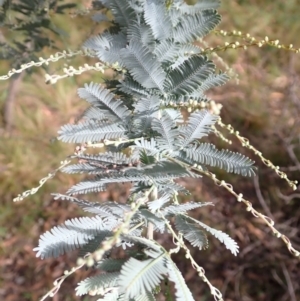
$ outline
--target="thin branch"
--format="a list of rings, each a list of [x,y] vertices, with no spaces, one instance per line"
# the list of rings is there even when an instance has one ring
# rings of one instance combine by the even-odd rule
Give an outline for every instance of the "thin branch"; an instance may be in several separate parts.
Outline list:
[[[293,284],[291,280],[290,274],[289,273],[284,262],[282,262],[281,265],[283,272],[284,275],[287,283],[288,291],[290,296],[290,300],[293,301],[297,301]]]
[[[300,252],[294,248],[290,241],[288,237],[284,235],[280,232],[274,227],[275,222],[269,217],[264,215],[253,208],[253,206],[251,202],[245,199],[244,199],[242,194],[237,194],[233,189],[232,185],[228,183],[227,184],[224,180],[220,180],[216,178],[216,175],[210,172],[199,170],[195,168],[192,169],[196,169],[199,172],[206,175],[213,180],[216,185],[224,187],[226,190],[236,197],[237,201],[240,202],[244,203],[245,206],[247,211],[251,212],[254,217],[259,218],[271,229],[273,234],[278,238],[279,238],[284,242],[288,249],[290,253],[296,257],[300,257]]]
[[[285,284],[279,276],[275,269],[273,269],[272,268],[271,273],[273,277],[277,282],[279,284],[284,288],[285,291],[287,288],[286,284]]]
[[[153,240],[154,226],[151,222],[148,222],[147,234],[147,238]],[[149,199],[149,201],[152,201],[157,200],[158,196],[158,190],[156,186],[151,193]]]
[[[263,208],[266,214],[273,219],[275,219],[274,218],[269,208],[266,203],[262,194],[261,191],[259,183],[259,179],[258,174],[255,178],[254,176],[254,185],[256,193],[257,196],[259,201]]]
[[[174,244],[177,245],[175,249],[170,250],[169,254],[180,252],[179,251],[181,247],[184,250],[186,254],[186,258],[190,260],[192,267],[197,271],[200,278],[209,286],[210,290],[211,293],[215,300],[222,301],[224,300],[222,294],[219,289],[212,285],[208,279],[205,275],[205,271],[203,267],[199,266],[195,260],[192,256],[189,249],[185,244],[183,240],[181,235],[177,235],[170,224],[170,223],[159,210],[158,212],[160,213],[160,217],[164,220],[167,227],[172,235]]]
[[[286,145],[286,149],[291,159],[294,163],[298,170],[300,170],[300,163],[296,155],[295,156],[294,148],[295,146],[291,144],[290,145]]]
[[[278,197],[282,199],[287,203],[289,203],[292,199],[296,198],[300,198],[300,193],[294,193],[288,196],[282,194],[280,190],[280,189],[277,188],[276,191]]]
[[[65,161],[61,161],[61,165],[55,170],[47,175],[46,177],[42,178],[39,182],[39,186],[33,188],[29,190],[25,191],[21,194],[20,194],[15,198],[12,200],[15,202],[23,201],[23,199],[27,197],[36,193],[48,180],[53,178],[59,170],[60,170],[71,162],[70,160],[63,160]]]
[[[11,70],[5,75],[0,76],[0,80],[6,80],[13,76],[15,74],[19,74],[23,72],[23,71],[32,67],[38,67],[44,64],[47,65],[51,62],[55,62],[63,58],[65,58],[72,57],[77,55],[86,56],[94,56],[93,52],[86,50],[81,50],[73,52],[69,50],[70,51],[57,52],[53,55],[50,55],[50,57],[46,59],[45,59],[41,57],[40,56],[39,61],[36,62],[32,61],[21,65],[19,69],[13,69]]]
[[[255,155],[257,155],[266,166],[275,171],[278,176],[283,179],[286,180],[290,187],[294,190],[298,189],[297,188],[298,181],[293,181],[289,180],[286,174],[280,170],[279,166],[275,166],[272,162],[264,157],[261,152],[251,145],[248,139],[244,137],[239,134],[239,131],[235,131],[235,130],[231,125],[227,125],[223,123],[221,119],[220,118],[217,122],[217,124],[222,128],[224,128],[228,130],[230,134],[232,134],[239,140],[243,147],[247,148],[253,151]]]

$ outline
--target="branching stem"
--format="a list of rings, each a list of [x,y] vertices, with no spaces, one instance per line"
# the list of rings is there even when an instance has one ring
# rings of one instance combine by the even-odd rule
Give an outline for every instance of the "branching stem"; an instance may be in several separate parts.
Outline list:
[[[58,291],[61,285],[67,277],[74,273],[78,270],[85,265],[89,266],[93,266],[95,262],[100,261],[105,253],[111,249],[114,245],[120,242],[120,238],[122,234],[126,234],[132,231],[135,227],[131,229],[128,229],[132,218],[136,213],[139,209],[141,205],[145,204],[148,200],[152,192],[155,188],[153,185],[149,190],[145,192],[144,196],[138,199],[130,205],[132,210],[127,212],[122,223],[115,231],[113,236],[103,242],[102,243],[100,249],[96,250],[94,253],[90,254],[84,258],[79,258],[77,261],[77,266],[72,268],[70,271],[65,271],[65,275],[60,277],[54,281],[54,287],[46,294],[39,300],[42,301],[49,297],[53,297]]]
[[[222,301],[223,301],[222,293],[215,287],[212,285],[205,275],[205,271],[203,267],[199,266],[195,260],[192,256],[189,249],[185,244],[181,236],[177,235],[177,234],[173,229],[169,222],[159,210],[160,216],[160,217],[164,220],[167,227],[172,235],[173,239],[177,241],[177,243],[175,243],[176,246],[181,248],[185,251],[186,255],[186,258],[190,260],[192,267],[197,271],[200,278],[209,286],[211,294],[213,295],[215,300]]]

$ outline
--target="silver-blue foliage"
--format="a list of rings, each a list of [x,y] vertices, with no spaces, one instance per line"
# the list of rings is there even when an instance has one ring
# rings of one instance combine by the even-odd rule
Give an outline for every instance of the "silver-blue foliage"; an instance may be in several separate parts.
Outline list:
[[[186,116],[181,108],[191,103],[199,105],[201,101],[209,101],[205,93],[208,89],[225,84],[229,76],[223,72],[217,72],[214,63],[194,44],[195,39],[203,38],[221,21],[217,11],[219,0],[200,0],[194,5],[188,5],[182,0],[98,0],[106,8],[94,19],[111,23],[109,28],[102,34],[88,39],[83,47],[92,50],[103,63],[112,66],[117,70],[114,78],[101,83],[89,83],[78,89],[78,95],[90,105],[75,123],[64,125],[59,132],[59,139],[66,142],[83,144],[70,158],[76,161],[62,169],[67,173],[87,173],[87,178],[71,187],[66,195],[54,194],[55,198],[74,203],[93,216],[72,219],[42,235],[37,248],[37,256],[44,258],[61,255],[80,247],[80,257],[93,252],[107,242],[125,221],[128,213],[137,208],[130,221],[128,231],[121,234],[115,247],[130,248],[122,259],[116,258],[107,251],[96,267],[101,274],[81,281],[76,289],[77,295],[97,294],[101,300],[122,301],[153,301],[159,285],[164,278],[175,283],[175,301],[193,301],[193,297],[181,273],[164,247],[150,237],[145,238],[145,228],[162,233],[171,232],[166,223],[174,218],[176,231],[192,245],[200,249],[205,249],[209,243],[205,232],[210,233],[223,243],[235,256],[239,251],[235,241],[226,234],[190,217],[187,211],[213,204],[196,202],[180,203],[178,194],[190,192],[176,179],[193,177],[198,182],[200,177],[195,168],[208,169],[212,166],[245,176],[254,176],[254,162],[243,155],[226,150],[219,150],[212,144],[200,142],[202,138],[208,135],[219,118],[206,110],[196,111]],[[73,195],[103,192],[109,184],[131,183],[132,187],[126,203],[106,202],[102,203],[79,199]],[[87,154],[81,149],[98,143],[104,146],[104,152]],[[138,201],[151,189],[151,195],[142,202]],[[113,20],[105,16],[107,8],[112,14]]]

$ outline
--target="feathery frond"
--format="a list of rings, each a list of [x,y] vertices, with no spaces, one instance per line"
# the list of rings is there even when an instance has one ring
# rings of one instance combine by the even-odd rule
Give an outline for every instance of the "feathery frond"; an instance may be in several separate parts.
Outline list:
[[[104,295],[103,298],[100,298],[96,300],[99,301],[127,301],[122,298],[123,297],[122,295],[120,296],[118,292],[118,289],[116,288],[112,288],[109,292]]]
[[[168,115],[174,122],[179,123],[183,123],[184,121],[183,117],[180,111],[170,108],[166,108],[165,110],[164,108],[164,113]]]
[[[135,140],[135,145],[131,147],[131,148],[139,150],[143,150],[147,152],[148,155],[152,155],[153,156],[158,153],[158,149],[156,144],[156,140],[153,138],[150,139],[150,141],[146,140],[143,136],[140,140]]]
[[[239,251],[239,247],[235,241],[227,234],[219,230],[214,229],[199,221],[195,219],[190,217],[185,217],[190,220],[191,220],[199,225],[208,232],[210,233],[217,238],[220,242],[224,244],[226,248],[230,250],[232,254],[236,256]]]
[[[78,256],[82,258],[86,256],[88,253],[92,253],[96,251],[101,245],[101,244],[106,238],[111,236],[112,234],[112,232],[108,231],[102,231],[102,232],[98,234],[84,245],[85,246],[82,246],[78,254]]]
[[[205,110],[201,110],[200,112],[193,112],[190,116],[188,120],[188,124],[180,127],[180,133],[183,137],[181,145],[182,149],[192,142],[196,139],[200,139],[206,136],[211,130],[211,126],[215,124],[219,117],[215,115],[210,114],[209,112]]]
[[[91,162],[96,162],[100,164],[111,165],[109,164],[124,165],[128,165],[134,162],[132,160],[129,156],[128,158],[124,153],[118,152],[112,152],[108,151],[108,152],[96,154],[81,154],[72,156],[72,157]]]
[[[174,58],[178,56],[178,53],[182,46],[178,43],[173,43],[172,40],[164,40],[159,43],[156,46],[154,50],[154,53],[160,62],[173,62]]]
[[[134,111],[138,116],[142,116],[146,115],[150,116],[158,111],[159,107],[161,102],[159,97],[154,95],[150,95],[146,97],[141,97],[134,105],[135,110]]]
[[[88,163],[79,163],[81,164],[77,164],[69,165],[63,168],[62,171],[63,172],[70,174],[81,173],[95,174],[105,172],[106,170],[106,168],[104,166],[102,167],[94,165],[92,165]]]
[[[174,30],[173,37],[176,42],[185,43],[190,43],[197,39],[204,37],[207,33],[217,26],[221,19],[217,12],[213,10],[205,10],[193,15],[185,15],[180,18],[180,21]]]
[[[153,294],[152,292],[148,291],[147,290],[144,294],[140,295],[135,298],[135,301],[156,301],[156,299]]]
[[[203,81],[213,72],[215,68],[214,64],[210,61],[208,61],[206,57],[202,56],[196,56],[190,58],[177,68],[170,72],[166,80],[165,89],[168,94],[183,95],[187,94],[188,95],[192,93],[198,89]]]
[[[181,214],[193,209],[200,208],[204,206],[213,206],[214,204],[210,202],[201,203],[199,202],[188,202],[188,203],[172,205],[165,207],[161,210],[162,214],[165,215],[174,215]]]
[[[100,120],[107,120],[108,118],[105,114],[105,113],[101,108],[94,106],[90,106],[76,119],[76,123],[82,120],[82,119],[87,120],[95,120],[93,121]]]
[[[154,88],[158,89],[162,91],[163,89],[163,83],[166,76],[165,72],[160,65],[159,61],[155,58],[141,42],[133,38],[126,49],[121,50],[121,56],[124,63],[129,72],[137,82],[138,82],[144,87],[149,89]]]
[[[181,47],[180,48],[178,51],[177,55],[173,61],[172,62],[169,68],[172,70],[178,68],[193,55],[202,53],[201,52],[201,49],[198,47],[194,45],[190,44],[180,44]]]
[[[130,76],[126,76],[126,78],[125,79],[120,81],[120,84],[117,86],[120,91],[132,96],[137,97],[148,96],[150,93],[150,91],[145,89],[144,88],[141,84],[136,81]]]
[[[58,132],[59,135],[58,139],[64,141],[62,142],[75,143],[98,142],[104,139],[109,139],[126,138],[124,126],[119,123],[110,123],[98,121],[100,122],[89,120],[76,125],[72,124],[67,124],[61,127],[61,128]]]
[[[166,7],[164,2],[160,0],[145,0],[145,2],[144,17],[147,24],[151,27],[154,37],[158,40],[164,40],[171,37],[172,35],[172,24],[169,16],[167,12]]]
[[[156,141],[159,148],[161,152],[164,151],[172,152],[176,146],[176,138],[178,137],[179,133],[179,132],[174,121],[171,119],[169,115],[164,112],[163,111],[161,118],[159,119],[155,118],[152,122],[152,129],[160,134],[160,136],[156,137]]]
[[[121,32],[117,34],[113,35],[107,32],[103,33],[103,34],[89,38],[84,44],[83,47],[94,51],[99,59],[104,62],[111,64],[118,62],[121,66],[122,64],[120,54],[120,50],[126,47],[126,36]]]
[[[170,281],[174,282],[176,291],[175,293],[176,301],[194,301],[194,299],[191,292],[186,284],[185,280],[175,264],[170,258],[167,262],[168,277]]]
[[[132,8],[133,9],[134,9],[137,14],[142,14],[144,6],[143,4],[143,0],[142,1],[140,0],[128,0],[129,4]]]
[[[95,181],[95,180],[93,181],[83,181],[77,184],[72,186],[67,192],[67,194],[73,195],[82,194],[93,193],[97,193],[103,191],[105,191],[105,187],[103,183],[99,183],[99,181]]]
[[[162,161],[155,164],[146,166],[142,171],[142,174],[151,178],[154,179],[157,177],[159,180],[159,176],[165,177],[176,178],[190,176],[190,175],[189,171],[177,163],[169,161]]]
[[[144,237],[140,237],[129,235],[123,235],[123,237],[124,237],[130,241],[135,244],[138,244],[142,246],[147,247],[147,249],[155,251],[154,252],[155,256],[150,256],[153,258],[157,257],[158,254],[161,254],[162,250],[162,248],[160,244],[153,240],[148,239]]]
[[[199,225],[190,222],[184,218],[180,215],[176,215],[175,222],[175,226],[178,231],[182,234],[184,238],[190,242],[192,246],[199,248],[200,250],[205,249],[208,247],[208,241],[206,236],[204,232],[200,229]]]
[[[144,24],[142,24],[135,22],[137,23],[132,23],[129,27],[127,31],[127,38],[128,40],[135,39],[141,41],[142,45],[146,47],[148,50],[152,52],[155,46],[155,40],[151,29],[148,25]]]
[[[128,2],[129,1],[119,0],[100,0],[107,8],[111,9],[112,12],[115,18],[115,22],[119,24],[121,26],[126,28],[127,27],[131,24],[132,20],[136,20],[136,14]]]
[[[97,217],[86,217],[76,218],[66,221],[64,225],[58,226],[53,228],[42,235],[39,240],[39,246],[33,250],[37,252],[36,256],[42,258],[57,257],[67,252],[72,251],[76,248],[80,247],[86,244],[95,237],[95,236],[103,231],[107,231],[109,230],[105,220],[100,217],[96,216]]]
[[[126,261],[125,259],[120,259],[106,258],[108,259],[103,259],[97,264],[96,268],[102,271],[109,272],[113,272],[120,271],[123,265]]]
[[[113,221],[113,223],[116,223],[118,218],[123,217],[126,212],[130,210],[130,206],[125,204],[120,204],[112,202],[99,203],[97,202],[92,202],[76,198],[72,196],[59,194],[51,194],[53,195],[55,200],[59,199],[68,201],[76,204],[80,207],[86,212],[93,213],[107,221],[107,225],[110,221]]]
[[[165,261],[164,254],[160,254],[157,258],[153,258],[142,261],[140,261],[134,258],[130,258],[122,267],[121,272],[119,279],[120,291],[124,293],[127,298],[134,298],[138,296],[147,292],[151,292],[161,281],[163,279],[163,275],[166,275],[168,271],[165,265]]]
[[[149,210],[145,209],[140,209],[139,214],[140,212],[141,216],[147,223],[146,226],[149,222],[152,223],[154,225],[154,229],[155,231],[159,231],[160,233],[164,233],[165,229],[165,224],[164,220],[163,220],[155,215],[156,214],[151,213]]]
[[[164,40],[157,44],[153,52],[156,56],[160,62],[166,64],[167,68],[174,69],[179,67],[183,62],[187,60],[193,55],[201,52],[200,48],[194,45],[190,44],[186,44],[174,43],[172,40],[168,39],[169,40]]]
[[[250,159],[242,154],[233,152],[228,150],[223,150],[219,151],[213,144],[206,143],[202,143],[197,146],[193,146],[182,151],[186,156],[189,159],[194,163],[198,164],[198,163],[216,167],[221,168],[231,173],[240,174],[244,176],[255,176],[255,167],[253,166],[254,162]]]
[[[78,89],[78,95],[82,98],[86,100],[93,105],[97,106],[103,110],[105,114],[108,118],[112,116],[118,119],[123,120],[130,115],[130,112],[126,106],[119,100],[115,99],[113,94],[108,90],[98,84],[92,82],[89,84],[85,84],[84,88]]]
[[[100,295],[104,295],[105,293],[105,289],[117,287],[118,281],[120,274],[119,272],[114,272],[112,273],[107,273],[94,276],[86,279],[80,282],[76,288],[76,296],[80,296],[93,292]]]
[[[136,133],[139,133],[138,136],[143,136],[152,131],[151,126],[152,121],[154,117],[158,115],[158,111],[160,103],[159,97],[155,96],[149,96],[147,97],[141,97],[134,105],[134,112],[133,123],[133,127],[132,131]]]
[[[148,182],[151,180],[155,180],[156,178],[160,178],[161,173],[161,169],[157,168],[152,173],[149,177],[144,170],[139,168],[131,167],[132,168],[127,168],[126,172],[120,172],[105,174],[97,175],[94,179],[90,180],[83,181],[77,184],[72,186],[66,193],[73,195],[78,194],[85,194],[93,192],[97,192],[104,191],[107,184],[113,183],[144,182]],[[164,175],[169,178],[172,178],[172,176],[168,174]],[[173,177],[177,177],[174,174]]]
[[[162,208],[165,204],[169,202],[171,197],[170,194],[164,194],[159,198],[153,201],[147,202],[147,205],[148,207],[153,213],[158,210]]]
[[[171,179],[165,179],[167,180],[156,181],[157,188],[159,193],[174,194],[175,192],[179,193],[180,192],[186,195],[190,195],[191,193],[183,186],[177,183],[176,183]]]
[[[199,90],[202,92],[204,92],[212,88],[223,85],[229,80],[229,76],[225,73],[220,73],[218,74],[210,74],[208,78],[207,78],[202,82]]]

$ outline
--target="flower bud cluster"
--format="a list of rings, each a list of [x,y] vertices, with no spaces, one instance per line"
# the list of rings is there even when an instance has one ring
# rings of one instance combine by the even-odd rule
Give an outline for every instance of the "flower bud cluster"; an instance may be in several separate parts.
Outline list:
[[[293,44],[287,45],[281,44],[278,39],[275,40],[271,39],[267,36],[266,35],[264,39],[257,39],[249,34],[250,33],[245,34],[240,31],[238,31],[234,30],[229,32],[222,30],[218,31],[217,29],[214,33],[225,37],[234,37],[241,38],[244,42],[242,43],[238,41],[232,42],[231,43],[227,42],[226,41],[224,45],[220,45],[216,47],[212,47],[204,49],[204,52],[209,53],[219,51],[224,51],[228,49],[234,49],[241,48],[245,50],[249,47],[251,46],[255,46],[260,47],[267,45],[278,48],[278,49],[282,49],[290,51],[297,53],[300,53],[300,48],[296,48]]]
[[[37,62],[32,61],[25,64],[22,64],[19,69],[13,69],[8,72],[7,75],[0,76],[0,80],[4,80],[8,79],[15,74],[23,72],[23,71],[32,67],[38,67],[43,65],[43,64],[47,65],[51,62],[56,62],[61,59],[65,59],[71,57],[79,55],[84,56],[95,56],[95,54],[89,50],[86,49],[82,51],[83,50],[76,51],[74,52],[70,50],[67,52],[68,51],[57,52],[53,55],[50,55],[50,57],[46,59],[39,57],[39,61]]]

